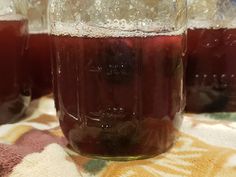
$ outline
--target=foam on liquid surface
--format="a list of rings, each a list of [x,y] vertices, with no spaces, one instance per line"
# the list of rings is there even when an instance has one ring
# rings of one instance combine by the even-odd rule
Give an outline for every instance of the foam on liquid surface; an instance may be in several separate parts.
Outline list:
[[[21,15],[17,15],[13,14],[15,15],[0,15],[0,21],[17,21],[26,20],[26,18],[25,18]]]
[[[188,28],[191,29],[220,29],[220,28],[235,29],[236,27],[236,19],[232,21],[229,23],[222,24],[218,24],[218,23],[214,21],[210,21],[210,18],[207,22],[207,20],[189,20],[188,24]]]
[[[34,31],[30,31],[29,33],[34,35],[35,34],[48,34],[48,30],[36,30]]]
[[[168,31],[158,32],[148,31],[150,32],[134,29],[136,30],[130,30],[132,28],[128,27],[124,30],[120,29],[109,28],[103,27],[105,28],[99,27],[91,26],[84,24],[78,24],[80,25],[65,23],[61,23],[57,22],[51,29],[51,34],[56,35],[67,35],[81,37],[92,37],[96,38],[109,37],[144,37],[162,35],[169,35],[167,36],[174,35],[180,35],[184,33],[185,31],[185,27],[182,28],[176,31],[172,31],[170,32]],[[128,29],[130,29],[129,30],[125,30]]]

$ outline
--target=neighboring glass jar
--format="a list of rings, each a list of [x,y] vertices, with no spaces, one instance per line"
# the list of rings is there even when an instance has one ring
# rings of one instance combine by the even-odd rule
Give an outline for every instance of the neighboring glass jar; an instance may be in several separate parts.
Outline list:
[[[203,113],[218,112],[236,112],[236,0],[188,0],[189,7],[188,42],[188,57],[187,72],[186,76],[187,80],[187,112]]]
[[[28,32],[28,28],[27,19],[23,16],[16,12],[14,2],[9,0],[0,0],[0,124],[9,123],[15,121],[22,116],[26,108],[29,104],[30,100],[30,91],[27,78],[27,69],[25,59],[25,51]]]
[[[52,93],[52,81],[51,66],[50,39],[48,32],[47,14],[48,0],[14,0],[19,2],[24,3],[26,7],[23,12],[27,17],[29,21],[29,38],[27,48],[27,57],[28,63],[30,67],[31,84],[32,90],[32,98],[34,99]]]
[[[127,160],[151,157],[164,152],[172,146],[182,119],[183,104],[183,60],[185,49],[186,2],[168,0],[162,1],[150,0],[146,1],[134,0],[52,0],[50,6],[50,30],[52,38],[54,60],[53,61],[56,103],[60,120],[61,127],[65,135],[74,149],[84,155],[115,160]]]

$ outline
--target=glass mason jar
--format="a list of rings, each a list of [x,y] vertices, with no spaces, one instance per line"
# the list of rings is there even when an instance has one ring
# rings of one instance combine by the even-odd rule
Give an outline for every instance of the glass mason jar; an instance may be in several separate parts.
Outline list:
[[[28,32],[28,26],[27,19],[19,13],[16,10],[14,2],[10,0],[0,0],[0,124],[12,122],[17,120],[24,112],[30,101],[30,94],[29,85],[27,85],[27,69],[24,54],[25,56],[25,51]]]
[[[47,14],[48,0],[14,0],[25,4],[25,8],[23,13],[27,16],[29,23],[29,39],[27,45],[27,61],[30,67],[31,84],[32,90],[32,99],[38,98],[44,95],[50,94],[52,91],[52,86],[51,65],[51,61],[50,44],[48,32],[48,23]]]
[[[186,9],[186,2],[180,0],[176,1],[168,0],[163,1],[147,0],[52,0],[50,6],[50,32],[52,37],[55,92],[55,98],[62,130],[73,148],[82,155],[115,160],[130,160],[150,157],[164,152],[170,148],[174,142],[182,119],[183,104],[183,60],[185,49]]]
[[[222,112],[236,112],[236,36],[236,0],[188,0],[189,6],[188,15],[189,13],[188,34],[188,59],[187,76],[186,74],[187,82],[186,86],[187,88],[187,105],[186,110],[189,112],[201,113]]]

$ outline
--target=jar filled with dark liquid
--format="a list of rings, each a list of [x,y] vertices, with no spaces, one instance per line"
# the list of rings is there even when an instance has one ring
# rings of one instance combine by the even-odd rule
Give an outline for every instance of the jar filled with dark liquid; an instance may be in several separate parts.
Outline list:
[[[227,112],[236,112],[236,36],[236,2],[232,0],[218,0],[213,2],[209,1],[205,1],[189,0],[189,13],[188,36],[188,57],[187,72],[186,76],[187,80],[187,106],[186,110],[189,112],[200,113]]]
[[[82,155],[115,160],[130,160],[150,157],[167,151],[174,143],[182,118],[183,104],[183,60],[185,48],[185,33],[186,7],[184,1],[168,1],[164,2],[158,1],[129,1],[128,5],[119,0],[115,2],[102,0],[98,4],[93,1],[83,1],[57,0],[51,1],[50,10],[50,30],[52,38],[53,56],[54,91],[57,109],[62,129],[71,146]],[[180,15],[178,19],[174,18],[176,14]],[[164,11],[159,15],[159,10]]]
[[[27,51],[26,58],[28,63],[30,67],[30,73],[32,93],[32,99],[41,98],[39,97],[47,95],[52,93],[52,84],[51,63],[50,40],[48,33],[47,12],[48,0],[30,0],[26,1],[27,9],[25,13],[29,21],[29,39],[27,45]],[[17,1],[23,1],[19,0]]]
[[[30,91],[28,83],[28,79],[27,70],[25,59],[25,51],[28,32],[28,26],[27,19],[21,15],[16,13],[12,1],[1,1],[0,6],[0,69],[0,124],[9,123],[17,120],[21,117],[24,112],[30,101]]]

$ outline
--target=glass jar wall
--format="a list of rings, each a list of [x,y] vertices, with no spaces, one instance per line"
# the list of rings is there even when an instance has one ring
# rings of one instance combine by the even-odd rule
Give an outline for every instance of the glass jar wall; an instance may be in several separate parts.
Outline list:
[[[52,37],[54,78],[55,87],[54,93],[62,130],[73,148],[81,154],[96,157],[118,160],[126,160],[150,157],[166,151],[173,144],[182,119],[183,103],[184,98],[183,91],[183,59],[185,50],[186,2],[169,0],[165,1],[143,1],[135,0],[131,1],[91,0],[87,1],[77,0],[52,0],[50,6],[50,32]]]
[[[48,33],[48,22],[47,14],[48,0],[15,0],[17,3],[25,5],[25,9],[20,8],[19,11],[25,14],[28,19],[29,23],[29,38],[27,44],[27,50],[26,57],[30,70],[30,75],[31,79],[30,82],[32,89],[32,98],[34,99],[51,93],[52,91],[51,63],[50,40]]]
[[[188,59],[187,72],[186,76],[187,80],[186,87],[187,85],[187,112],[201,113],[224,112],[236,112],[236,36],[236,2],[233,0],[189,0],[189,8],[188,39]]]
[[[0,3],[0,67],[0,124],[9,123],[15,121],[22,116],[24,112],[30,101],[30,91],[28,83],[28,68],[26,67],[25,56],[26,43],[27,39],[28,31],[28,26],[27,19],[15,10],[15,5],[13,1],[5,0],[1,0]]]

